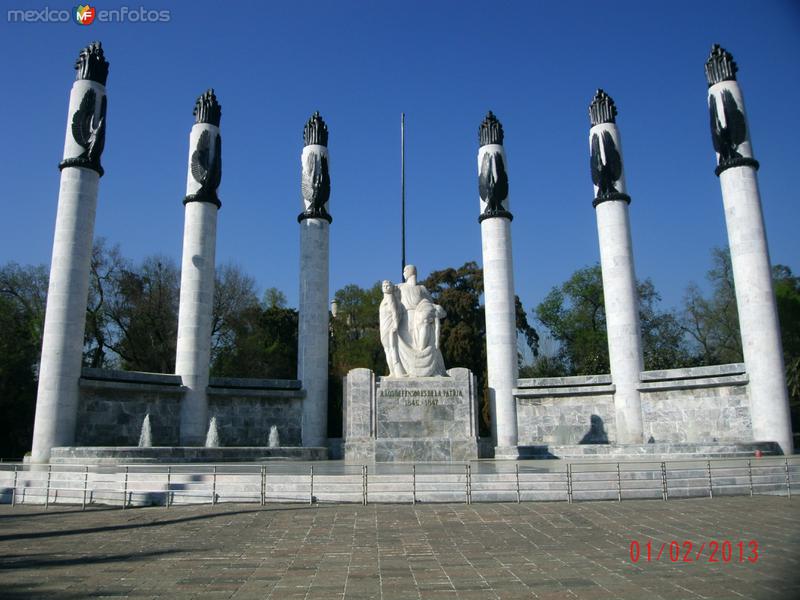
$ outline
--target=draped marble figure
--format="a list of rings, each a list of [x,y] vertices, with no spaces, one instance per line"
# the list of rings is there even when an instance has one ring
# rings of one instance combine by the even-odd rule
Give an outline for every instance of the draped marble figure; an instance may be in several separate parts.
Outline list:
[[[427,289],[416,281],[416,268],[412,265],[407,265],[404,270],[405,283],[395,285],[388,281],[383,281],[382,288],[384,296],[380,306],[380,329],[381,339],[391,377],[418,377],[447,376],[439,345],[441,319],[446,318],[446,313],[440,305],[436,304]]]

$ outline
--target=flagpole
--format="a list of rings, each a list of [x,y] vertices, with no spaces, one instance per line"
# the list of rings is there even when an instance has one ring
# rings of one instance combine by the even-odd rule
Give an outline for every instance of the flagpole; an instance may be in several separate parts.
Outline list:
[[[404,121],[405,115],[403,111],[401,114],[401,257],[402,261],[401,274],[401,281],[404,281],[404,272],[406,264],[405,231],[405,166],[404,162],[405,152],[405,130]]]

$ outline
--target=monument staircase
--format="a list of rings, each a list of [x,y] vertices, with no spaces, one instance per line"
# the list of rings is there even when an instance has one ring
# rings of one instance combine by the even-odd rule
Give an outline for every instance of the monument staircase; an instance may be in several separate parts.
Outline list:
[[[93,465],[0,463],[0,502],[9,504],[66,505],[109,505],[124,508],[139,506],[170,506],[184,504],[254,503],[261,505],[276,503],[305,503],[311,505],[343,503],[524,502],[540,501],[567,502],[596,500],[671,499],[765,494],[791,497],[800,491],[800,455],[719,459],[658,460],[650,458],[635,460],[472,461],[463,463],[381,463],[355,466],[338,461],[305,462],[269,461],[258,463],[107,465]]]

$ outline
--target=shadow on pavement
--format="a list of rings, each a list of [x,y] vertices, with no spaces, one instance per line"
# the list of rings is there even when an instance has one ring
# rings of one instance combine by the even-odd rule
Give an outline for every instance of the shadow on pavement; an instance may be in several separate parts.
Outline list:
[[[0,535],[0,542],[58,537],[117,531],[150,527],[155,527],[217,518],[250,513],[279,512],[298,510],[308,510],[308,505],[293,507],[266,507],[254,509],[219,512],[215,511],[206,514],[177,518],[158,519],[153,521],[132,523],[58,531],[45,531],[16,533],[5,535]],[[35,516],[40,513],[35,513],[28,516]],[[116,512],[122,514],[119,508]],[[181,510],[177,508],[172,510]]]

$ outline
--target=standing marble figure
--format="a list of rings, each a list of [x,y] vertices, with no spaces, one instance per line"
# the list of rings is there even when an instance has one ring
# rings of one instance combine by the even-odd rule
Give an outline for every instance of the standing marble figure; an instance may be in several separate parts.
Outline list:
[[[488,388],[493,439],[495,446],[495,458],[518,458],[518,431],[515,399],[513,393],[518,377],[516,326],[516,313],[510,224],[513,216],[509,210],[509,187],[503,143],[504,135],[502,125],[490,111],[479,127],[478,175],[480,210],[479,222],[481,229],[485,303]]]
[[[198,97],[193,112],[195,119],[190,135],[187,181],[187,194],[184,200],[185,214],[176,360],[175,373],[181,376],[183,385],[187,388],[181,405],[180,424],[180,443],[185,446],[204,445],[209,424],[207,391],[209,372],[213,303],[215,280],[215,252],[218,209],[222,206],[216,192],[221,180],[221,138],[220,131],[221,107],[212,89]]]
[[[442,307],[434,302],[432,297],[425,287],[417,283],[416,267],[408,264],[404,269],[405,282],[396,286],[388,281],[383,281],[382,288],[384,296],[380,306],[380,333],[391,377],[420,377],[447,376],[439,345],[441,319],[446,318],[446,313]]]
[[[401,306],[396,294],[396,287],[391,281],[383,280],[382,285],[383,299],[379,308],[381,342],[383,347],[389,371],[389,377],[401,377],[407,375],[399,356],[399,330],[401,318]]]
[[[104,171],[100,163],[105,141],[107,101],[105,87],[109,66],[99,42],[94,42],[81,51],[75,66],[77,73],[70,95],[63,160],[60,164],[61,178],[47,301],[32,448],[32,461],[37,463],[48,462],[52,447],[73,445],[75,435],[89,277],[99,180]]]
[[[329,276],[329,229],[332,219],[328,209],[331,187],[328,163],[328,127],[317,111],[305,125],[303,134],[304,146],[301,156],[301,188],[303,212],[297,217],[300,228],[300,278],[297,376],[301,381],[306,394],[303,402],[302,423],[302,441],[304,446],[324,447],[327,443],[328,358],[329,315],[328,310]]]
[[[717,158],[716,174],[720,180],[734,279],[743,355],[749,382],[751,416],[754,441],[777,441],[784,454],[792,454],[793,448],[790,413],[777,308],[772,279],[772,273],[757,178],[758,163],[754,158],[747,122],[743,96],[736,80],[737,66],[731,54],[715,44],[705,66],[708,88],[708,101],[712,139]]]
[[[643,362],[641,332],[629,215],[630,198],[626,190],[620,137],[616,122],[617,109],[611,97],[599,88],[589,107],[591,127],[589,135],[590,167],[595,195],[593,203],[596,213],[601,262],[610,369],[615,390],[614,395],[615,422],[617,433],[616,442],[620,444],[643,444],[643,423],[639,385]]]

